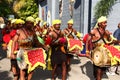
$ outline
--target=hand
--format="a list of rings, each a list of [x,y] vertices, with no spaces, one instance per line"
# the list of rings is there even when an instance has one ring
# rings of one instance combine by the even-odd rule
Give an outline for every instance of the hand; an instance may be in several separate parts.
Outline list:
[[[13,54],[11,54],[11,59],[16,59],[16,56]]]

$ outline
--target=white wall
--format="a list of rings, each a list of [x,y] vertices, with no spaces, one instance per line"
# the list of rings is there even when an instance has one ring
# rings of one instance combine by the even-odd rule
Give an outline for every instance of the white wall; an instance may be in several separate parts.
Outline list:
[[[113,33],[117,28],[117,26],[120,21],[120,3],[116,3],[112,8],[112,10],[109,16],[108,17],[108,24],[107,29],[111,31]]]
[[[118,0],[116,4],[112,6],[112,10],[109,15],[108,18],[107,29],[113,33],[117,28],[117,26],[120,21],[120,0]],[[92,21],[94,17],[93,18],[94,14],[94,8],[96,4],[99,0],[92,0]]]

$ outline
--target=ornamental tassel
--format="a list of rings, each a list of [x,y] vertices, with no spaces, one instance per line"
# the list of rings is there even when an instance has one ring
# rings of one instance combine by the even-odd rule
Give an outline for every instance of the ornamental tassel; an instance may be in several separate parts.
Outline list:
[[[48,67],[47,68],[48,70],[52,70],[51,62],[51,58],[49,57],[51,57],[52,49],[50,47],[48,54],[48,58],[47,63],[48,61]]]

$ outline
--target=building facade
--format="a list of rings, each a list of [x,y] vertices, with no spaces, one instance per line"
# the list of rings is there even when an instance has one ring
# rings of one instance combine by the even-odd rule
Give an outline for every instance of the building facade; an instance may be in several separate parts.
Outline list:
[[[39,0],[39,17],[46,21],[51,25],[52,25],[52,20],[57,19],[61,19],[62,21],[61,29],[62,27],[62,29],[66,27],[67,27],[67,21],[71,19],[75,20],[74,21],[74,23],[73,27],[78,31],[84,33],[82,34],[86,34],[90,28],[91,29],[94,25],[94,21],[93,23],[94,15],[94,8],[96,4],[99,0]],[[115,29],[117,29],[117,25],[120,21],[120,8],[119,10],[120,4],[120,0],[118,0],[114,6],[113,4],[112,10],[109,16],[108,17],[108,27],[106,28],[112,32],[114,32]]]

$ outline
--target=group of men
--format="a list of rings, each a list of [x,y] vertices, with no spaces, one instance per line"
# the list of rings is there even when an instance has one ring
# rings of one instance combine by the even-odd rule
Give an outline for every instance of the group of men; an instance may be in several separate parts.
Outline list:
[[[57,75],[60,73],[62,76],[62,80],[66,80],[66,77],[69,70],[70,72],[70,59],[73,57],[72,52],[69,51],[68,46],[68,39],[76,39],[80,41],[82,41],[81,36],[79,32],[73,28],[73,23],[74,25],[73,19],[71,19],[67,22],[67,26],[66,28],[61,30],[61,20],[57,19],[53,20],[52,25],[52,26],[47,25],[47,22],[44,22],[42,27],[41,25],[40,27],[40,22],[43,21],[39,18],[34,19],[34,18],[30,16],[31,17],[27,17],[25,21],[20,19],[13,19],[9,21],[6,25],[6,27],[2,29],[3,39],[4,44],[3,45],[3,49],[6,49],[7,47],[7,53],[9,53],[9,57],[11,60],[11,69],[13,73],[14,77],[14,80],[18,80],[20,76],[20,80],[30,80],[32,77],[33,72],[35,68],[33,69],[29,69],[28,73],[26,75],[26,72],[28,69],[30,65],[25,60],[25,56],[22,56],[26,53],[24,52],[32,53],[36,55],[35,53],[39,53],[38,51],[42,50],[43,51],[42,56],[40,54],[38,55],[41,60],[38,59],[39,64],[40,62],[39,66],[45,67],[46,63],[41,65],[42,62],[46,61],[46,54],[44,54],[44,52],[47,53],[48,57],[50,60],[50,65],[52,68],[52,80],[55,80],[55,75]],[[117,44],[115,43],[119,44],[119,42],[115,39],[113,39],[113,38],[108,30],[106,30],[107,23],[107,19],[105,16],[101,16],[98,20],[95,26],[88,35],[85,42],[86,52],[87,57],[93,60],[91,56],[93,50],[97,48],[95,47],[101,46],[101,42],[102,43],[106,45]],[[103,72],[106,68],[107,67],[102,67],[95,64],[94,65],[94,76],[96,80],[101,80]],[[34,59],[32,57],[32,59],[34,63]],[[79,55],[78,52],[77,55]],[[33,55],[28,56],[29,57]],[[36,66],[34,67],[39,67],[37,66]],[[23,62],[21,61],[24,60]],[[11,41],[11,45],[10,43]]]
[[[50,54],[50,61],[52,69],[52,80],[55,80],[55,75],[56,75],[62,72],[62,80],[66,80],[67,73],[70,69],[70,58],[74,55],[68,54],[68,49],[67,45],[68,45],[67,41],[68,37],[69,39],[73,39],[77,38],[80,39],[80,33],[76,31],[73,27],[73,19],[69,20],[67,23],[68,27],[64,28],[66,29],[61,30],[60,25],[61,27],[61,20],[57,19],[53,20],[52,25],[53,26],[49,26],[48,27],[47,22],[43,22],[43,26],[40,26],[40,22],[43,21],[39,18],[34,19],[34,18],[30,16],[31,17],[27,17],[26,20],[18,19],[12,19],[7,22],[6,27],[2,29],[3,39],[3,50],[4,48],[7,52],[7,56],[11,59],[11,69],[13,73],[14,77],[14,80],[18,80],[20,76],[20,80],[30,80],[32,77],[33,72],[35,68],[33,69],[29,69],[30,65],[25,61],[26,59],[24,55],[26,51],[27,52],[28,52],[27,56],[29,57],[31,57],[30,53],[33,53],[34,58],[33,56],[33,63],[35,58],[39,58],[34,55],[39,54],[38,56],[43,60],[36,59],[35,61],[37,61],[41,64],[38,65],[39,64],[36,62],[35,64],[37,65],[40,66],[45,67],[46,65],[46,63],[41,63],[45,61],[46,61],[46,55],[47,54],[48,56],[51,49],[52,52]],[[43,56],[41,58],[41,56],[38,51],[40,51],[40,50],[44,51],[42,52]],[[60,69],[61,69],[59,73],[59,71],[56,71]],[[45,54],[43,53],[47,53]],[[30,59],[28,60],[30,61]],[[31,62],[32,64],[32,60]],[[27,70],[27,74],[26,72]],[[29,56],[28,55],[29,53]]]

